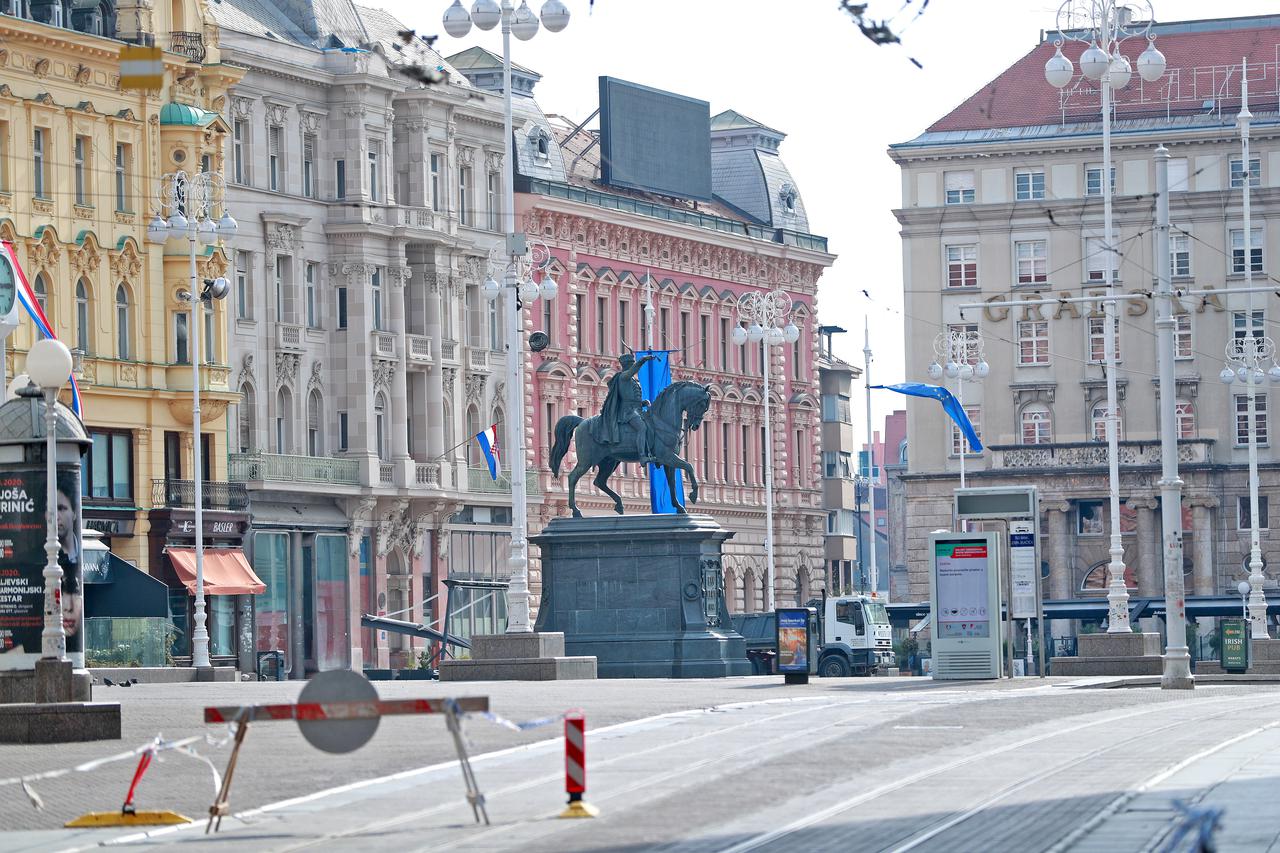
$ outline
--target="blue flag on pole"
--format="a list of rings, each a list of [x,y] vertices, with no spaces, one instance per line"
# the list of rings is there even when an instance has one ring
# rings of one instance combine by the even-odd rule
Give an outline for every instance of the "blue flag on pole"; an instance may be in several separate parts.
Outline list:
[[[915,382],[870,386],[874,388],[891,390],[905,395],[930,398],[940,401],[944,410],[957,425],[966,438],[971,449],[978,452],[983,451],[983,446],[970,420],[957,399],[944,387]]]
[[[652,402],[671,382],[669,351],[663,351],[640,351],[635,353],[637,360],[649,355],[655,356],[640,369],[639,378],[644,398]],[[649,465],[651,512],[655,514],[675,514],[675,505],[668,488],[665,472],[660,466]],[[675,475],[676,488],[683,498],[682,471],[676,470]]]

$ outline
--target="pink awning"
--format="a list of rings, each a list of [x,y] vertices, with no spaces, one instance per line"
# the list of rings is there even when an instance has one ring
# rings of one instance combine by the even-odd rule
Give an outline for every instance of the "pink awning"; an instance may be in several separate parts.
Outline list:
[[[203,562],[203,572],[206,595],[224,595],[259,594],[265,592],[266,586],[254,572],[240,548],[205,548]],[[194,594],[196,589],[196,562],[194,549],[169,547],[165,552],[170,558],[177,574],[187,588]]]

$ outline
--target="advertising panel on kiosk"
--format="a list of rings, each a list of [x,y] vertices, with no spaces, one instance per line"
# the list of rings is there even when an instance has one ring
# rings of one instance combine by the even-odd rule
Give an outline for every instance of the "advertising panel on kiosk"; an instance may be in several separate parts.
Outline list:
[[[976,679],[1000,677],[1001,648],[999,536],[996,532],[957,533],[939,532],[930,535],[930,597],[931,623],[934,627],[931,645],[934,679]]]

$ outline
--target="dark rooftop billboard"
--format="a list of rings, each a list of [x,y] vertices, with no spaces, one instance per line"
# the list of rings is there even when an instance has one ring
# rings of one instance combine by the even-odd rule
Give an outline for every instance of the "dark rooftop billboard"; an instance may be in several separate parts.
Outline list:
[[[608,77],[600,76],[601,179],[604,184],[692,200],[708,201],[712,199],[710,144],[710,110],[707,102]]]

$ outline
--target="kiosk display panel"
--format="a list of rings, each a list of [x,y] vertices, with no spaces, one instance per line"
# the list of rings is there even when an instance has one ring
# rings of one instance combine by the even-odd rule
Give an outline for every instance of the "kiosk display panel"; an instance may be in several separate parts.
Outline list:
[[[1001,644],[999,534],[992,532],[978,533],[942,532],[930,535],[930,565],[931,620],[936,630],[931,643],[934,677],[938,679],[970,679],[999,678]]]

